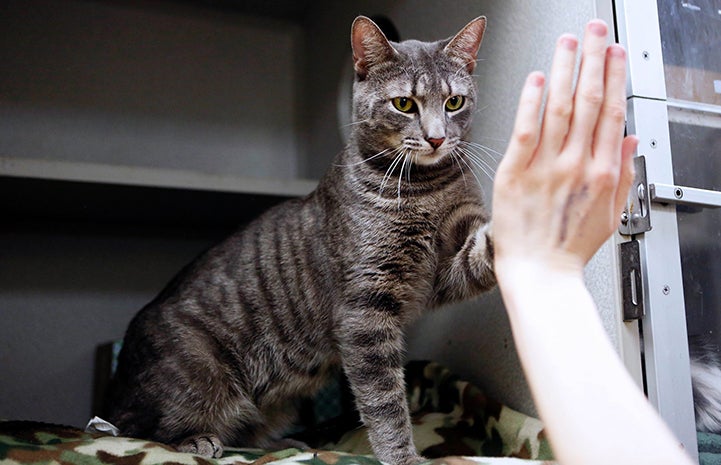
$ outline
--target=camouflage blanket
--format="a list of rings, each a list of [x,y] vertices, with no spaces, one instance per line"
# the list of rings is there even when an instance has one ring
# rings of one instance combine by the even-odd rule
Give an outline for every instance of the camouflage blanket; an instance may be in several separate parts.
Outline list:
[[[429,458],[428,464],[469,465],[481,464],[496,465],[532,465],[551,464],[552,456],[540,422],[487,398],[478,388],[460,379],[442,366],[432,362],[412,362],[406,367],[409,403],[413,416],[415,444],[422,455]],[[338,441],[328,443],[317,449],[307,450],[290,449],[277,451],[226,448],[223,457],[216,459],[205,459],[191,454],[179,453],[167,446],[149,441],[86,432],[72,427],[25,421],[0,421],[0,462],[4,465],[18,464],[147,465],[166,463],[197,465],[301,465],[380,465],[379,461],[373,458],[364,428],[356,428],[345,433]]]

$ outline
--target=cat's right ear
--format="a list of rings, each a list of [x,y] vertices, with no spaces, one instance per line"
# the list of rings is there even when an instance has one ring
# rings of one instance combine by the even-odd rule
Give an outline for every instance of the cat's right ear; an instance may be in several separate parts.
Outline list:
[[[359,16],[354,21],[352,25],[351,38],[351,42],[355,72],[360,80],[364,80],[370,69],[376,65],[392,59],[397,53],[379,27],[370,19],[364,16]]]
[[[445,51],[450,55],[464,64],[468,73],[472,74],[476,64],[476,59],[486,27],[486,19],[483,15],[469,22],[456,36],[455,35],[445,47]]]

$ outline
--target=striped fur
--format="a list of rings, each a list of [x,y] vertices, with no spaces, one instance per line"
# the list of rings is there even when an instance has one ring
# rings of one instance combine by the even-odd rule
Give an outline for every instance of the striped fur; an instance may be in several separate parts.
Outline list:
[[[711,342],[708,337],[695,336],[689,338],[690,365],[696,423],[697,430],[712,433],[721,434],[721,362],[718,345]]]
[[[315,393],[335,370],[342,368],[348,376],[360,416],[369,429],[369,437],[378,458],[393,464],[411,464],[420,460],[413,445],[402,371],[404,327],[425,310],[480,294],[495,284],[488,224],[478,185],[466,178],[469,153],[462,148],[475,110],[475,90],[471,75],[485,25],[483,17],[473,21],[451,40],[429,43],[415,42],[390,43],[370,20],[360,17],[353,23],[352,38],[357,78],[354,87],[354,129],[349,143],[311,194],[273,208],[188,266],[159,296],[139,312],[128,327],[116,377],[111,388],[108,416],[124,434],[163,441],[183,449],[217,456],[220,442],[238,446],[273,447],[293,418],[294,401]],[[395,109],[390,101],[399,95],[414,98],[419,110],[407,115]],[[454,94],[466,97],[463,108],[447,112],[444,102]],[[426,138],[445,139],[435,150]]]

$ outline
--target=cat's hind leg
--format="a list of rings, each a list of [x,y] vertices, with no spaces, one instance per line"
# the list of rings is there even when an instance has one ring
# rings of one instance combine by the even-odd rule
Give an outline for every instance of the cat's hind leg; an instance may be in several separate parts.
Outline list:
[[[215,434],[209,433],[202,434],[197,434],[186,438],[174,447],[178,450],[178,451],[200,455],[207,458],[220,458],[223,454],[223,446],[221,440]]]

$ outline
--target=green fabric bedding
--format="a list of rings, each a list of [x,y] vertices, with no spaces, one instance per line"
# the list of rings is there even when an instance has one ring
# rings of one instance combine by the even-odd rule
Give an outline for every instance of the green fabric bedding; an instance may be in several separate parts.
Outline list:
[[[472,464],[515,464],[532,465],[552,463],[552,454],[539,420],[524,415],[486,397],[478,388],[462,380],[440,365],[428,362],[413,362],[407,366],[408,398],[413,417],[415,443],[421,454],[430,459],[428,463],[453,465]],[[380,463],[373,457],[363,428],[352,429],[333,442],[324,443],[320,448],[306,451],[291,449],[280,451],[267,451],[227,448],[220,459],[205,459],[191,454],[179,453],[167,446],[149,441],[86,432],[70,427],[23,421],[0,422],[0,461],[3,465],[35,463],[39,464],[142,465],[165,463],[216,465],[230,464],[277,465],[284,464],[343,465],[347,464],[376,465]]]

